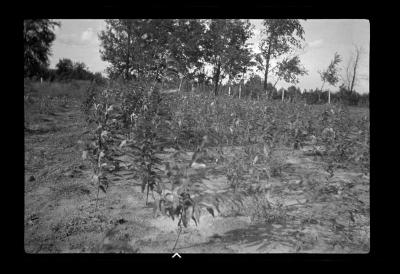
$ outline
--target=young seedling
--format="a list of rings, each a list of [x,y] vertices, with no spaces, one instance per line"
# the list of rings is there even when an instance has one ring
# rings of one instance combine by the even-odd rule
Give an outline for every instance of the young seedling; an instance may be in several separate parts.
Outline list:
[[[108,90],[104,90],[95,98],[93,98],[93,107],[85,110],[88,115],[89,126],[94,126],[91,142],[86,145],[86,149],[82,155],[83,159],[89,159],[91,163],[94,174],[93,178],[94,182],[97,186],[96,203],[95,207],[97,211],[98,200],[100,190],[105,193],[106,193],[109,184],[109,180],[108,176],[117,170],[118,162],[114,159],[115,155],[115,149],[116,141],[113,136],[118,130],[118,125],[115,119],[116,115],[114,106],[111,103],[111,95]]]

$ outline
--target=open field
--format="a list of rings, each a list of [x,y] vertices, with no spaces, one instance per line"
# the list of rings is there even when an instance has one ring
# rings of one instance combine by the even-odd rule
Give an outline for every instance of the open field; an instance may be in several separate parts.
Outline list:
[[[369,109],[363,108],[346,109],[340,106],[305,106],[300,103],[265,102],[224,98],[217,99],[193,93],[165,95],[163,101],[169,115],[168,125],[173,131],[174,145],[165,146],[154,154],[162,161],[154,165],[159,169],[160,181],[165,188],[159,193],[151,193],[146,204],[146,191],[142,191],[142,177],[128,166],[134,162],[126,154],[119,157],[121,169],[110,174],[107,192],[100,191],[95,179],[96,173],[88,160],[83,159],[84,143],[91,139],[95,126],[89,124],[81,108],[87,84],[65,87],[36,84],[37,95],[25,99],[25,251],[29,253],[112,252],[145,253],[171,253],[179,234],[175,251],[182,253],[368,253],[370,248],[369,197]],[[178,228],[179,217],[173,219],[163,210],[155,210],[165,196],[174,176],[180,180],[179,172],[184,169],[187,173],[183,177],[189,182],[191,198],[203,205],[198,218],[189,219],[187,227]],[[204,135],[213,136],[202,149],[202,156],[192,162]],[[329,127],[337,138],[331,137]],[[58,96],[52,93],[54,87]]]

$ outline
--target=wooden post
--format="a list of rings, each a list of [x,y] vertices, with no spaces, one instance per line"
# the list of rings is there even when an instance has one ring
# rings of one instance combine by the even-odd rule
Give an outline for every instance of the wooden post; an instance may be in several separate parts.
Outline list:
[[[331,98],[331,94],[329,89],[328,91],[328,104],[330,104]]]

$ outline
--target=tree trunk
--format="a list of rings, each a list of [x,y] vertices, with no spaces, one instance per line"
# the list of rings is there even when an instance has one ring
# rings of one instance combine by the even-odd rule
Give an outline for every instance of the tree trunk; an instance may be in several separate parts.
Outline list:
[[[264,79],[264,91],[267,97],[268,97],[267,83],[269,82],[267,82],[268,78],[268,74],[269,66],[270,57],[268,56],[266,61],[266,65]]]
[[[218,87],[220,75],[221,69],[221,65],[222,64],[218,63],[216,71],[214,78],[215,84],[214,91],[214,95],[217,96],[218,96]]]
[[[268,98],[267,83],[269,82],[267,81],[268,79],[269,66],[271,51],[271,44],[268,45],[268,50],[266,59],[266,63],[264,79],[264,91],[266,95],[267,99]]]
[[[184,78],[183,76],[180,80],[179,89],[179,93],[181,91],[182,83]]]
[[[321,91],[322,93],[323,89],[325,83],[324,81],[321,87]]]
[[[360,52],[359,54],[359,50],[360,49],[356,48],[356,57],[354,66],[353,71],[353,75],[351,84],[350,89],[351,94],[353,91],[355,81],[356,77],[356,72],[358,64],[359,56]]]

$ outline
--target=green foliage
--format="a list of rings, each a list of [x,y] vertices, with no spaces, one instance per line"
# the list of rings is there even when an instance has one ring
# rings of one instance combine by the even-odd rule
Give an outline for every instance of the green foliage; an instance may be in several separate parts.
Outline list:
[[[69,59],[63,58],[65,59],[60,59],[58,63],[56,65],[57,70],[57,74],[61,76],[67,75],[71,73],[72,73],[73,69],[73,62]]]
[[[244,73],[250,64],[251,58],[251,51],[246,41],[252,36],[252,31],[250,22],[236,19],[232,20],[222,19],[213,19],[209,22],[209,26],[204,36],[205,60],[213,66],[214,95],[218,95],[218,87],[221,75],[225,73],[232,79],[236,77],[240,73]]]
[[[292,51],[295,48],[301,48],[301,40],[304,40],[304,30],[300,23],[300,21],[296,19],[265,19],[263,22],[264,27],[263,32],[263,37],[260,43],[261,54],[256,55],[256,60],[258,69],[265,72],[264,89],[266,92],[268,80],[268,75],[270,71],[270,60],[277,58]],[[287,68],[288,61],[285,61],[281,66],[282,69],[286,67]],[[291,63],[295,64],[297,59],[292,59]]]
[[[227,96],[214,97],[209,95],[189,93],[169,94],[159,94],[158,86],[150,85],[146,82],[136,82],[129,85],[104,87],[95,92],[89,89],[87,103],[89,116],[88,121],[94,125],[92,130],[93,138],[83,155],[93,162],[94,178],[99,190],[107,191],[108,186],[117,170],[124,168],[130,171],[141,181],[142,191],[146,193],[146,205],[151,194],[153,198],[153,215],[163,214],[177,221],[180,228],[189,226],[192,220],[198,226],[202,214],[229,214],[229,210],[235,214],[246,214],[254,222],[284,223],[288,220],[287,212],[288,208],[279,202],[271,202],[272,179],[283,179],[286,155],[281,152],[300,148],[314,138],[315,155],[319,155],[330,174],[326,180],[333,177],[337,168],[355,167],[369,173],[369,117],[353,117],[344,106],[312,106],[296,103],[272,103],[264,99],[259,101],[241,100]],[[198,162],[208,165],[218,165],[226,176],[230,187],[219,192],[212,192],[204,182],[207,175],[205,169],[195,167]],[[317,183],[313,186],[314,191],[310,199],[324,199],[326,193],[337,191]],[[119,160],[121,156],[128,157],[129,163],[122,166]],[[187,150],[193,150],[191,161],[187,160]],[[323,147],[323,150],[317,153],[317,147]],[[168,152],[173,148],[175,153]],[[228,148],[229,154],[223,151]]]
[[[56,80],[60,81],[81,80],[94,80],[99,83],[105,83],[104,79],[100,73],[92,74],[83,62],[73,62],[71,59],[64,58],[59,60],[59,61],[56,65],[56,70],[48,73],[54,75],[49,75],[44,79],[51,79],[52,81]]]
[[[321,125],[322,130],[317,138],[318,142],[326,147],[325,152],[323,155],[328,164],[328,170],[337,167],[341,167],[345,164],[355,166],[353,165],[359,166],[362,171],[369,170],[369,122],[368,117],[360,117],[356,119],[350,115],[349,110],[345,107],[334,107],[325,109],[321,116],[320,121],[321,124],[330,125],[323,127]]]
[[[184,79],[192,80],[196,78],[200,84],[206,82],[203,69],[206,62],[212,65],[215,70],[213,78],[216,92],[221,76],[226,73],[232,81],[240,73],[244,73],[246,69],[251,63],[250,50],[246,42],[252,33],[250,22],[241,20],[211,20],[209,26],[201,20],[187,20],[183,19],[171,20],[167,19],[139,20],[111,20],[106,20],[107,24],[106,30],[101,32],[99,36],[102,44],[102,59],[111,63],[108,71],[111,78],[122,77],[127,80],[135,79],[143,81],[143,77],[159,81],[165,81],[173,77],[179,78],[179,89]]]
[[[135,19],[111,19],[106,21],[106,30],[102,31],[99,36],[102,48],[101,52],[101,56],[104,61],[108,61],[111,65],[108,69],[109,77],[116,78],[120,76],[127,80],[135,79],[152,78],[158,80],[165,76],[167,72],[165,69],[168,65],[168,59],[170,56],[170,51],[169,46],[174,45],[173,30],[174,32],[173,20],[167,19],[145,19],[141,20]]]
[[[53,98],[57,97],[59,98],[63,97],[67,97],[73,99],[82,100],[85,96],[86,89],[92,84],[88,81],[77,80],[73,80],[68,82],[46,82],[48,81],[39,82],[28,80],[24,80],[24,85],[26,86],[25,93],[30,93],[32,96],[37,97],[48,96]]]
[[[334,58],[331,62],[328,67],[325,71],[319,72],[322,80],[324,84],[326,82],[333,86],[334,86],[338,83],[339,79],[338,70],[339,70],[338,65],[341,61],[341,58],[339,54],[337,53],[335,53]]]
[[[40,76],[43,72],[48,66],[49,62],[49,56],[51,53],[50,47],[55,39],[54,29],[56,26],[60,26],[60,23],[47,19],[31,19],[29,20],[24,20],[24,37],[23,35],[24,43],[24,77],[31,77],[36,75]]]
[[[192,77],[198,73],[199,73],[203,65],[203,59],[204,51],[202,47],[204,37],[205,27],[200,20],[192,19],[178,19],[173,22],[174,29],[173,36],[170,42],[170,47],[171,55],[177,63],[177,71],[179,74],[180,78],[185,77]]]
[[[98,200],[99,190],[105,193],[109,187],[110,177],[113,173],[119,170],[119,164],[120,162],[116,157],[121,155],[117,145],[120,141],[120,125],[117,119],[120,118],[117,105],[115,99],[115,94],[109,90],[105,89],[90,98],[87,103],[91,102],[93,103],[92,107],[86,106],[83,108],[88,116],[87,119],[89,123],[93,128],[92,133],[84,151],[83,150],[82,158],[90,161],[94,175],[93,176],[93,181],[98,187],[96,205]]]
[[[248,22],[237,20],[213,20],[206,22],[195,20],[147,20],[107,20],[107,29],[101,33],[103,59],[111,63],[110,71],[112,75],[124,78],[122,85],[111,83],[106,88],[93,85],[89,88],[82,108],[88,117],[88,122],[93,124],[93,140],[86,153],[91,158],[98,188],[105,191],[116,170],[124,168],[140,180],[142,192],[146,192],[146,206],[152,194],[154,215],[162,214],[178,220],[178,227],[187,227],[192,219],[197,226],[204,209],[213,216],[229,206],[239,212],[249,207],[246,213],[255,221],[285,222],[286,209],[282,204],[270,202],[271,180],[284,178],[286,153],[301,149],[313,139],[314,155],[320,156],[332,178],[336,168],[352,163],[368,172],[369,168],[369,135],[369,118],[361,119],[352,117],[346,109],[339,106],[310,106],[296,101],[273,103],[260,95],[261,90],[254,92],[252,97],[260,97],[258,101],[222,95],[218,97],[203,93],[161,93],[160,82],[167,82],[178,75],[180,81],[185,77],[207,82],[206,76],[202,68],[204,61],[213,65],[215,90],[224,74],[232,79],[244,72],[250,61],[250,51],[245,43],[252,33]],[[268,58],[277,57],[289,52],[292,46],[300,47],[299,40],[294,38],[294,33],[302,40],[304,31],[297,20],[265,20],[267,36]],[[277,76],[288,82],[296,84],[298,76],[306,73],[297,57],[284,59],[277,67]],[[206,183],[207,167],[217,165],[225,176],[230,187],[219,192],[210,191]],[[254,91],[261,86],[261,78],[253,75],[246,88]],[[292,86],[286,91],[289,98],[299,98],[303,96],[298,88]],[[339,60],[336,56],[333,65],[332,72]],[[122,155],[128,163],[120,164]],[[192,151],[191,160],[188,160],[188,150]]]
[[[307,74],[307,72],[300,64],[300,60],[298,56],[289,59],[285,58],[282,62],[278,63],[277,72],[276,71],[277,80],[274,85],[281,79],[288,83],[292,83],[294,84],[298,83],[298,77]]]
[[[133,163],[136,167],[136,171],[139,175],[142,181],[142,192],[147,188],[146,204],[147,204],[149,191],[156,190],[160,195],[162,190],[160,171],[159,166],[162,162],[158,154],[162,152],[164,145],[166,144],[167,126],[166,122],[160,110],[161,105],[160,103],[161,99],[157,89],[153,89],[148,93],[142,93],[142,99],[141,104],[136,106],[136,114],[134,111],[132,114],[130,138],[126,140],[125,152],[128,148],[128,152],[133,156]]]
[[[256,74],[252,74],[250,77],[250,79],[245,83],[242,94],[245,97],[249,96],[252,98],[259,98],[257,97],[263,94],[263,89],[262,78]],[[271,88],[273,89],[272,85]]]
[[[268,47],[270,47],[270,54],[275,58],[290,51],[292,46],[297,47],[297,48],[301,47],[300,41],[304,38],[304,30],[301,25],[299,20],[295,19],[265,19],[263,22],[264,27],[265,27],[263,31],[265,35],[261,48],[264,55],[268,53]]]

